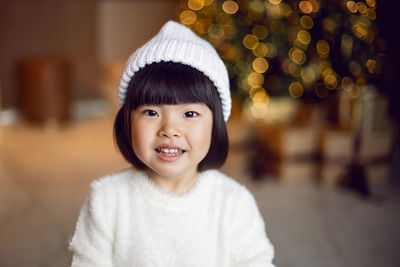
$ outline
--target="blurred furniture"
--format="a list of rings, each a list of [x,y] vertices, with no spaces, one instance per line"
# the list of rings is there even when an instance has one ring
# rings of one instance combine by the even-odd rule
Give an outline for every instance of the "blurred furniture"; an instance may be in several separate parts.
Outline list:
[[[262,143],[262,146],[266,147],[270,156],[268,160],[273,164],[271,169],[273,174],[277,175],[282,182],[289,183],[295,182],[299,180],[307,180],[314,179],[317,174],[318,163],[316,159],[318,152],[318,137],[319,131],[317,128],[309,127],[296,127],[284,125],[260,124],[259,131],[259,137]]]
[[[70,96],[70,70],[68,64],[64,59],[58,58],[30,58],[22,61],[19,67],[21,111],[24,118],[30,121],[39,122],[58,121],[64,121],[69,118]]]
[[[348,130],[325,130],[322,135],[321,142],[321,159],[320,180],[323,185],[328,186],[336,185],[350,163],[353,155],[354,139],[355,132]],[[361,141],[360,148],[360,162],[363,166],[368,184],[381,184],[386,183],[389,175],[389,158],[391,150],[392,136],[391,132],[377,132],[364,136]]]

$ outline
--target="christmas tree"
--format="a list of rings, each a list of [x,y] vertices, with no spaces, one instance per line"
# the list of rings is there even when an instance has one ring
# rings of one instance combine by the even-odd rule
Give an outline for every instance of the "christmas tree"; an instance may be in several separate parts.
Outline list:
[[[263,114],[271,96],[289,95],[298,100],[322,100],[334,96],[338,91],[343,90],[354,98],[358,97],[367,84],[375,83],[381,72],[385,54],[385,41],[379,37],[376,22],[376,0],[359,1],[337,0],[320,1],[316,0],[226,0],[182,0],[175,10],[180,22],[192,28],[195,32],[213,44],[225,62],[230,75],[232,92],[242,100],[251,99],[255,114]]]

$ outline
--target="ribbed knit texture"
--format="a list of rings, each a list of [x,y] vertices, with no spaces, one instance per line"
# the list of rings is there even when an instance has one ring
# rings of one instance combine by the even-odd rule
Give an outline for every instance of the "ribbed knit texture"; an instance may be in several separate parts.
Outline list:
[[[120,267],[226,267],[230,266],[265,267],[272,267],[273,249],[266,235],[263,221],[253,197],[246,188],[217,171],[208,171],[201,173],[195,186],[188,192],[182,195],[178,195],[161,190],[142,172],[127,170],[120,173],[104,177],[92,183],[90,194],[82,208],[70,246],[73,256],[72,267],[109,267],[113,266]]]
[[[221,99],[224,118],[226,122],[230,116],[231,108],[231,100],[229,86],[229,79],[226,67],[216,51],[211,44],[199,37],[187,27],[174,21],[168,21],[161,29],[159,33],[132,54],[127,62],[120,82],[119,91],[119,102],[123,105],[126,95],[128,86],[135,73],[143,67],[152,63],[164,61],[181,63],[192,67],[202,72],[211,80],[218,91]]]

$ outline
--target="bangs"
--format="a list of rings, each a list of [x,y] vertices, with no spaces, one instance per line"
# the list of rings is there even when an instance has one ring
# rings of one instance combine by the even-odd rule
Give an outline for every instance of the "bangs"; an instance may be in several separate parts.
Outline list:
[[[210,88],[215,90],[211,81],[201,72],[189,66],[180,63],[170,62],[163,62],[162,64],[158,63],[154,63],[145,67],[137,72],[134,76],[129,86],[130,93],[127,94],[132,98],[128,102],[132,103],[131,109],[135,109],[142,105],[156,105],[165,104],[170,105],[186,103],[204,103],[211,108],[210,104],[212,100],[211,97],[219,96],[212,92],[210,92]]]

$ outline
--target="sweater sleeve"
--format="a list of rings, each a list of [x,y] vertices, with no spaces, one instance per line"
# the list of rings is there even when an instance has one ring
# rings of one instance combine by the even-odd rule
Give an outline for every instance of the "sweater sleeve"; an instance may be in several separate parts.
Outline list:
[[[91,185],[91,189],[89,195],[81,209],[79,217],[76,226],[75,232],[69,247],[73,254],[72,263],[71,267],[109,267],[113,266],[112,259],[112,245],[113,235],[111,206],[112,200],[107,192],[97,184],[99,182],[95,182]]]
[[[272,245],[267,237],[263,220],[253,196],[245,187],[239,194],[237,205],[236,205],[232,214],[232,226],[233,226],[231,234],[231,251],[232,267],[272,267],[274,266],[272,262],[274,254],[274,250]]]

